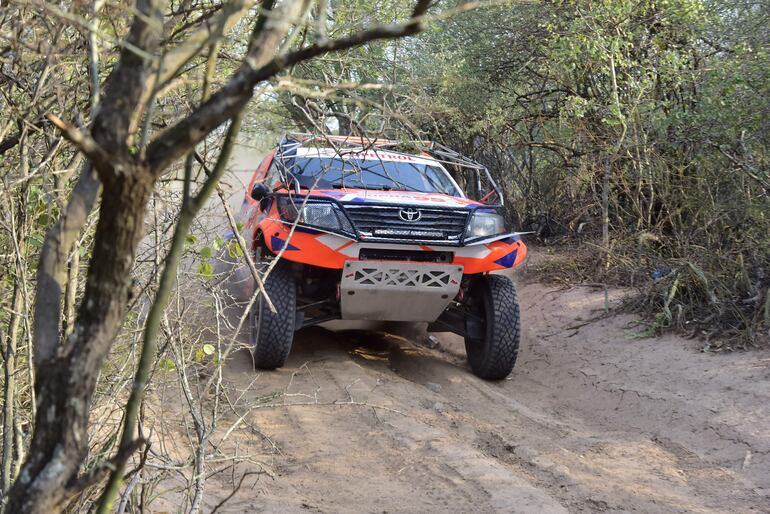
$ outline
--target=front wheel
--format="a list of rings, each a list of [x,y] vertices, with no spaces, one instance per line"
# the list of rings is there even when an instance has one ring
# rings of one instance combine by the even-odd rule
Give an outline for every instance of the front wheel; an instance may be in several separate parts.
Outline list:
[[[465,323],[466,329],[465,343],[468,360],[474,374],[483,379],[490,380],[500,380],[506,378],[512,370],[516,362],[520,340],[520,309],[514,284],[506,277],[495,275],[486,275],[476,278],[468,292],[468,310]]]
[[[271,312],[269,305],[264,299],[264,295],[260,294],[253,307],[251,315],[251,341],[253,358],[255,367],[259,369],[275,369],[283,366],[289,355],[293,341],[296,315],[296,288],[294,276],[290,267],[286,262],[278,262],[264,282],[266,292],[276,309],[275,313]],[[266,269],[267,265],[263,263],[257,263],[259,268]]]

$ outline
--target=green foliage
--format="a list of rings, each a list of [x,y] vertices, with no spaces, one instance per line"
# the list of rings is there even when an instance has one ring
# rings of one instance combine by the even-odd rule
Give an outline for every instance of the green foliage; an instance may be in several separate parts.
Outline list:
[[[163,357],[158,363],[159,368],[167,372],[170,372],[176,370],[176,365],[173,360],[167,357]]]
[[[196,363],[203,363],[206,357],[210,357],[212,362],[214,366],[217,366],[219,362],[219,359],[216,348],[213,344],[207,343],[200,346],[202,347],[196,349],[194,357]]]
[[[213,266],[209,260],[202,258],[197,268],[197,272],[203,279],[207,281],[212,279],[214,270]]]
[[[541,4],[509,3],[478,9],[433,27],[410,53],[413,81],[409,85],[419,125],[488,165],[503,186],[515,223],[546,238],[596,235],[601,227],[601,181],[606,166],[610,166],[610,229],[613,242],[609,269],[592,265],[595,277],[639,284],[639,276],[667,266],[675,271],[662,282],[642,281],[644,294],[637,305],[655,319],[656,330],[667,327],[718,327],[726,340],[754,341],[769,329],[762,314],[770,285],[770,135],[770,11],[758,5],[732,0],[566,0]]]

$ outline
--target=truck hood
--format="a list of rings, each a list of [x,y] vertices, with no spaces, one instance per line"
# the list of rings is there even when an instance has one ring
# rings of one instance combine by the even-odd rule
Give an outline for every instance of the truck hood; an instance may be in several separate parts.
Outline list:
[[[426,207],[470,208],[482,204],[465,198],[455,197],[439,193],[425,193],[409,191],[396,191],[353,189],[314,190],[313,195],[329,197],[343,203],[389,203],[403,205],[410,205]]]

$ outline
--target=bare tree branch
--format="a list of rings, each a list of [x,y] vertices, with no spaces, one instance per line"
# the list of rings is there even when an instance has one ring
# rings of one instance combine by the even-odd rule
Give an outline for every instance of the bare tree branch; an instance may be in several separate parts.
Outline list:
[[[327,53],[349,49],[375,40],[397,38],[415,34],[424,29],[421,20],[430,4],[430,0],[419,0],[413,11],[412,17],[407,24],[388,24],[362,31],[343,38],[328,40],[270,59],[269,56],[275,51],[281,30],[266,26],[265,34],[257,44],[252,45],[255,55],[249,55],[246,61],[232,77],[227,84],[191,114],[161,135],[148,146],[147,159],[151,170],[159,175],[172,163],[181,157],[208,134],[244,107],[252,96],[254,87],[259,83],[269,79],[288,67]]]
[[[59,327],[61,307],[61,295],[66,277],[68,256],[77,241],[79,234],[95,204],[101,184],[95,171],[88,162],[84,167],[75,185],[68,202],[57,221],[47,233],[41,250],[37,272],[37,291],[35,303],[33,342],[35,353],[36,366],[40,367],[54,356],[59,342]]]
[[[111,168],[111,158],[107,153],[89,134],[82,131],[70,124],[65,122],[53,114],[48,114],[47,117],[49,121],[59,129],[64,137],[78,148],[96,167],[97,171],[101,172],[105,172]]]
[[[7,137],[0,142],[0,155],[2,155],[19,144],[21,138],[22,132],[17,132],[16,134]],[[41,119],[31,124],[32,127],[39,128],[43,128],[47,123],[45,119]]]
[[[145,106],[154,91],[159,94],[161,88],[178,74],[180,70],[212,42],[220,39],[239,21],[249,12],[250,3],[243,0],[234,0],[225,4],[216,18],[210,22],[206,20],[200,24],[201,26],[190,35],[178,46],[166,52],[159,63],[151,67],[148,77],[138,102],[138,106]],[[137,109],[131,124],[132,132],[138,124],[143,109]]]
[[[105,90],[98,114],[94,120],[91,132],[94,138],[103,148],[115,150],[117,160],[130,161],[128,142],[130,123],[140,105],[148,79],[152,72],[145,57],[125,47],[121,52],[119,63],[106,81]],[[133,45],[150,53],[155,52],[160,39],[162,26],[161,21],[160,0],[137,0],[136,7],[138,12],[134,19],[127,41]]]

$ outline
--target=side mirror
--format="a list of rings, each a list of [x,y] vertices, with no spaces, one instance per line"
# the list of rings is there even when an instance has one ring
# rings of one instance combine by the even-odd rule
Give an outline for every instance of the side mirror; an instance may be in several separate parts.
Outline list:
[[[270,190],[266,184],[260,182],[255,184],[251,192],[251,198],[257,201],[260,201],[266,197],[270,194]]]

